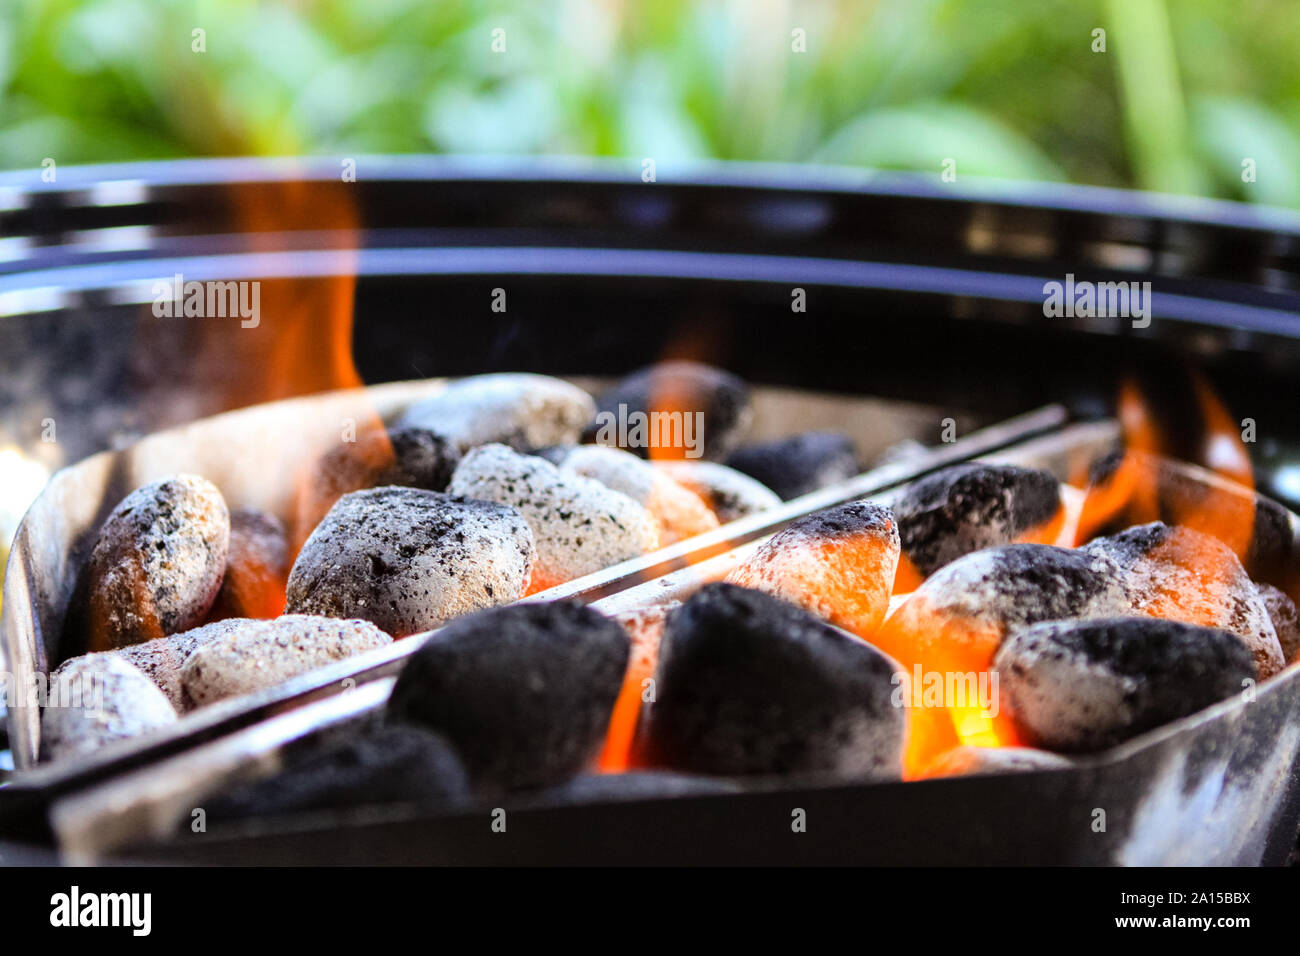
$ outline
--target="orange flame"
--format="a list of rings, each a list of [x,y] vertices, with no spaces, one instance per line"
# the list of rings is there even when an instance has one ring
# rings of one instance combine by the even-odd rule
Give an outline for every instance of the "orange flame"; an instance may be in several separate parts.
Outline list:
[[[1084,544],[1108,525],[1126,515],[1125,525],[1140,524],[1158,520],[1159,512],[1156,486],[1152,475],[1153,460],[1162,454],[1162,447],[1156,426],[1145,401],[1135,383],[1127,381],[1122,384],[1117,404],[1117,412],[1124,440],[1122,457],[1113,474],[1103,482],[1091,485],[1085,475],[1078,483],[1089,488],[1082,505],[1076,532],[1076,543]]]
[[[1221,480],[1203,483],[1180,476],[1168,457],[1169,444],[1139,388],[1131,381],[1123,383],[1117,405],[1124,441],[1122,456],[1114,471],[1088,484],[1075,541],[1080,544],[1105,531],[1158,520],[1203,532],[1227,544],[1241,560],[1248,554],[1254,530],[1255,505],[1253,469],[1236,422],[1202,376],[1193,376],[1193,391],[1203,426],[1196,450],[1199,465]]]
[[[306,278],[274,278],[260,281],[261,318],[254,329],[211,324],[209,334],[222,340],[203,349],[202,356],[220,356],[226,385],[225,402],[228,407],[340,389],[361,389],[364,385],[353,360],[354,301],[359,222],[351,183],[302,180],[275,184],[236,184],[230,197],[234,217],[257,253],[271,253],[302,247],[303,232],[337,254],[337,266],[330,275]],[[367,410],[350,429],[340,428],[339,445],[325,450],[321,461],[308,462],[297,479],[296,503],[289,522],[289,565],[312,530],[340,495],[365,486],[366,476],[378,473],[393,462],[393,452],[379,415]],[[327,464],[336,474],[322,476],[321,470]]]
[[[233,231],[246,239],[248,252],[267,255],[305,249],[336,256],[334,267],[325,276],[279,277],[272,273],[256,280],[258,310],[255,322],[206,317],[197,328],[194,357],[187,373],[195,394],[205,395],[205,405],[184,411],[197,415],[327,391],[364,387],[353,358],[354,297],[360,223],[351,184],[332,180],[290,180],[279,182],[234,183],[229,189],[225,213]],[[334,500],[320,500],[319,462],[311,461],[297,478],[297,501],[287,519],[290,567],[306,537]],[[393,459],[379,415],[366,410],[349,430],[340,427],[339,441],[345,456],[355,450],[357,474],[380,470]],[[334,498],[355,487],[331,488]]]
[[[636,745],[643,708],[643,695],[647,680],[653,677],[657,667],[659,650],[667,611],[663,608],[651,608],[622,620],[632,639],[631,651],[623,684],[612,711],[604,746],[597,763],[597,769],[602,773],[620,773],[643,764]]]

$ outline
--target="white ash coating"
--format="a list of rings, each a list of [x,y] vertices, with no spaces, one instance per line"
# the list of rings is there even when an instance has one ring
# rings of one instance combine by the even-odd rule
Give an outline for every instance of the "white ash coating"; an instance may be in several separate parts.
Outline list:
[[[595,414],[595,403],[590,395],[576,386],[553,377],[526,373],[496,373],[469,377],[452,383],[445,391],[412,405],[400,418],[398,425],[427,428],[451,440],[462,453],[475,446],[491,443],[502,443],[523,451],[554,445],[577,443],[583,429]]]
[[[643,459],[628,452],[612,447],[596,445],[575,447],[562,461],[561,470],[592,478],[611,489],[623,493],[647,509],[659,524],[661,546],[719,527],[719,520],[701,497]]]
[[[1138,688],[1138,678],[1115,673],[1105,662],[1090,661],[1085,655],[1065,652],[1033,643],[1017,644],[1014,636],[1003,643],[995,659],[1002,686],[1003,706],[1016,708],[1021,726],[1041,728],[1031,739],[1044,745],[1074,751],[1102,749],[1104,745],[1093,741],[1099,730],[1132,725],[1135,715],[1129,703]]]
[[[777,494],[757,480],[741,472],[720,463],[704,461],[663,461],[654,463],[654,467],[664,472],[705,501],[724,524],[742,517],[774,508],[783,502]]]
[[[931,608],[968,619],[994,622],[1006,630],[1047,620],[1096,617],[1129,612],[1129,595],[1121,569],[1105,555],[1045,545],[1021,544],[990,548],[974,552],[944,566],[914,591],[914,599],[924,599]]]
[[[95,653],[70,660],[57,670],[50,683],[49,698],[41,716],[41,748],[44,759],[56,759],[71,755],[85,755],[110,742],[131,738],[177,721],[177,712],[150,678],[117,653]]]
[[[1255,676],[1253,657],[1237,636],[1225,630],[1146,616],[1130,616],[1079,621],[1049,621],[1017,631],[1004,642],[995,657],[1001,707],[1013,718],[1019,736],[1029,744],[1057,751],[1076,753],[1102,750],[1241,692]]]
[[[1111,557],[1127,572],[1133,610],[1158,617],[1227,630],[1238,635],[1254,656],[1260,679],[1265,679],[1285,668],[1285,657],[1264,601],[1231,548],[1214,537],[1182,526],[1171,527],[1159,521],[1127,529],[1119,534],[1093,540],[1082,550]]]
[[[223,633],[219,624],[208,625],[112,651],[107,653],[119,656],[148,676],[178,712],[184,712],[186,705],[183,698],[181,679],[181,670],[185,662],[199,645]]]
[[[271,687],[295,676],[392,642],[392,638],[367,621],[293,614],[270,620],[234,619],[215,623],[201,630],[213,629],[213,635],[200,643],[182,667],[181,677],[185,699],[193,707]]]
[[[1285,660],[1288,664],[1294,662],[1300,654],[1300,614],[1296,605],[1288,595],[1275,586],[1264,583],[1256,584],[1258,593],[1263,601],[1278,638]]]
[[[188,629],[200,622],[219,592],[226,564],[230,531],[229,510],[217,486],[199,476],[182,474],[143,486],[130,494],[113,510],[101,529],[89,561],[89,649],[99,651],[145,641]]]
[[[537,561],[533,573],[533,591],[547,588],[657,549],[659,542],[658,526],[649,511],[625,495],[592,479],[559,469],[543,459],[520,454],[503,445],[493,444],[474,449],[460,462],[449,487],[450,493],[516,507],[529,523],[536,543]]]
[[[725,576],[728,582],[768,593],[811,611],[823,619],[865,638],[876,631],[886,614],[900,555],[899,527],[889,508],[865,499],[830,508],[799,519],[760,545],[749,557]]]
[[[527,592],[535,555],[533,534],[523,515],[513,508],[483,500],[466,500],[442,493],[403,487],[384,487],[349,493],[340,499],[306,541],[288,578],[286,612],[368,620],[398,638],[434,628],[459,614],[517,600]]]
[[[1008,634],[1039,621],[1113,616],[1133,613],[1123,571],[1114,561],[1101,554],[1037,544],[1016,544],[982,550],[966,555],[940,568],[893,611],[873,641],[908,667],[919,663],[930,669],[985,667]]]
[[[963,745],[944,752],[927,766],[924,773],[925,777],[957,776],[1010,773],[1066,768],[1072,766],[1072,761],[1065,757],[1048,751],[1025,747],[986,747]]]

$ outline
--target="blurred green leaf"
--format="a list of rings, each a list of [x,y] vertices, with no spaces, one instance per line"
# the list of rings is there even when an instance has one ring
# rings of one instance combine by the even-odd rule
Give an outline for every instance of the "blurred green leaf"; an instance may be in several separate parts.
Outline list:
[[[812,158],[822,162],[862,165],[881,168],[930,170],[938,174],[946,160],[953,159],[958,177],[965,175],[1044,180],[1062,180],[1061,171],[1029,141],[995,120],[963,105],[934,103],[874,111],[858,118],[834,134]]]
[[[1192,126],[1195,140],[1211,172],[1216,175],[1224,192],[1237,198],[1253,200],[1271,204],[1300,206],[1300,135],[1277,114],[1256,103],[1233,98],[1205,97],[1194,101],[1191,108]],[[1243,180],[1243,163],[1248,160],[1253,164],[1253,183]]]

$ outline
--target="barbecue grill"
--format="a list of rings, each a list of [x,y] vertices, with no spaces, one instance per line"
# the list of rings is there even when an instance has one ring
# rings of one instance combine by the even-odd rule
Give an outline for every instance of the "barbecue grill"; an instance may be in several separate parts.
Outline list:
[[[89,534],[130,487],[176,469],[212,474],[238,504],[282,509],[289,488],[267,479],[269,456],[300,457],[359,402],[386,415],[442,383],[404,380],[512,369],[603,379],[676,353],[724,365],[758,386],[760,428],[835,427],[852,431],[868,458],[902,437],[926,442],[929,451],[556,590],[610,609],[682,593],[799,514],[866,494],[879,497],[943,465],[982,456],[1051,468],[1066,477],[1118,436],[1110,404],[1126,373],[1175,383],[1189,362],[1207,373],[1228,407],[1259,422],[1258,491],[1296,508],[1300,433],[1286,409],[1300,354],[1300,222],[1276,211],[1083,189],[1042,191],[998,183],[956,188],[921,179],[727,166],[646,183],[622,167],[498,167],[430,159],[359,161],[357,183],[340,184],[335,165],[228,161],[62,170],[57,185],[0,177],[0,210],[9,253],[0,268],[6,442],[40,458],[42,421],[59,423],[59,465],[148,433],[141,443],[80,461],[57,476],[18,531],[5,583],[3,644],[8,673],[43,672],[63,658],[59,631]],[[222,782],[266,772],[303,741],[374,712],[413,642],[401,642],[248,697],[205,708],[168,733],[114,747],[71,765],[36,766],[35,712],[15,705],[8,720],[17,771],[0,795],[0,823],[21,836],[40,832],[76,860],[128,853],[148,859],[301,862],[961,862],[1279,863],[1292,851],[1300,809],[1300,697],[1294,669],[1261,687],[1256,702],[1228,701],[1066,770],[889,784],[767,787],[744,794],[512,809],[510,845],[494,844],[483,813],[358,812],[262,825],[243,833],[175,838],[176,815]],[[177,422],[313,387],[258,379],[236,396],[219,375],[192,375],[194,338],[149,313],[153,283],[179,273],[189,280],[259,279],[321,300],[355,280],[354,355],[369,391],[296,398],[182,426]],[[1153,321],[1044,317],[1043,284],[1070,276],[1152,283]],[[202,369],[230,369],[238,334],[205,340]],[[790,808],[804,808],[815,825],[792,835]],[[938,440],[946,417],[963,436],[951,445]],[[805,290],[808,312],[791,313],[791,289]],[[489,308],[493,289],[509,294],[504,313]],[[1107,810],[1105,831],[1092,827],[1098,807]]]

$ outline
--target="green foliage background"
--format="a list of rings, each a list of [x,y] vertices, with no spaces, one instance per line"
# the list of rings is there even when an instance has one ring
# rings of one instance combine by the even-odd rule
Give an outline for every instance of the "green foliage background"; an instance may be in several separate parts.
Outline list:
[[[449,152],[655,157],[658,162],[704,158],[822,162],[938,172],[944,157],[956,158],[960,174],[1118,185],[1300,206],[1300,0],[858,0],[534,0],[530,3],[452,0],[0,0],[0,168],[38,168],[44,156],[63,163],[206,155]],[[1248,156],[1257,162],[1258,182],[1243,183],[1240,163]],[[791,30],[806,30],[807,53],[791,52]],[[506,53],[490,51],[492,29],[506,29]],[[206,53],[191,51],[193,29],[206,30]],[[1106,29],[1106,53],[1092,52],[1094,28]]]

